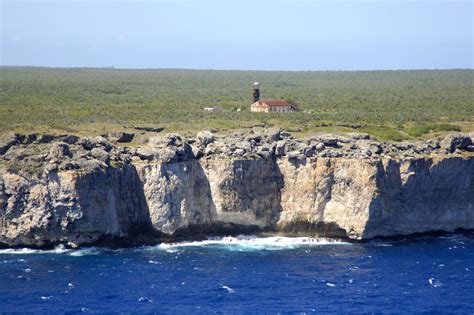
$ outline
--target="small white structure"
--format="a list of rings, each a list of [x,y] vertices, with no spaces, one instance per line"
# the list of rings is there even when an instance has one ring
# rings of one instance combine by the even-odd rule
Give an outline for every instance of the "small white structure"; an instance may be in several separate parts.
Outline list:
[[[213,106],[215,107],[205,107],[204,110],[207,111],[217,111],[221,110],[221,107],[217,106]]]

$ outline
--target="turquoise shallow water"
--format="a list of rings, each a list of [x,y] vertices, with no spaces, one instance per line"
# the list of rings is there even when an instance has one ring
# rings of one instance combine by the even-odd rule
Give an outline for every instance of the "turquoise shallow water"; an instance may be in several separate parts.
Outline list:
[[[301,238],[260,238],[247,237],[215,239],[197,243],[167,244],[151,247],[117,250],[90,248],[75,250],[60,248],[49,251],[41,251],[26,249],[0,250],[0,311],[72,313],[117,311],[122,312],[190,312],[194,313],[271,312],[323,312],[327,313],[354,312],[366,313],[377,312],[406,313],[474,313],[474,236],[455,235],[447,237],[423,238],[401,241],[375,241],[361,244]]]

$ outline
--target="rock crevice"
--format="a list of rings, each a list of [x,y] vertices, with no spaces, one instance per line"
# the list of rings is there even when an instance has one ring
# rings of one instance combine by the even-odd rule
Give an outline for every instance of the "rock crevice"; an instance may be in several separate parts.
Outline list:
[[[151,138],[149,144],[138,148],[118,147],[101,137],[83,139],[70,136],[58,139],[41,136],[11,136],[2,150],[0,180],[0,243],[7,246],[45,246],[62,243],[74,246],[99,243],[103,241],[141,243],[214,234],[263,231],[284,234],[306,234],[364,239],[382,236],[393,236],[434,231],[474,230],[474,158],[469,150],[472,143],[470,135],[451,136],[447,139],[409,145],[377,143],[364,135],[340,136],[320,135],[304,140],[296,139],[276,129],[262,129],[249,134],[240,134],[224,137],[207,132],[199,134],[196,139],[186,139],[178,135]]]

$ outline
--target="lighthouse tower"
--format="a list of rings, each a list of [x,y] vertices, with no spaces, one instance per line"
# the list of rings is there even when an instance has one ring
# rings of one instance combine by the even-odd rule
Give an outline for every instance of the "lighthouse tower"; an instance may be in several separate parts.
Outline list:
[[[254,102],[258,102],[260,98],[259,83],[257,82],[255,82],[253,86],[253,100]]]

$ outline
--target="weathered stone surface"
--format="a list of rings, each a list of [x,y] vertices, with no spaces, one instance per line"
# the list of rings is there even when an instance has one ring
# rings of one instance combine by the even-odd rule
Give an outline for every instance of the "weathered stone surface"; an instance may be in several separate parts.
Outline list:
[[[0,244],[42,246],[54,243],[85,244],[97,242],[105,238],[132,238],[137,230],[152,238],[164,236],[191,236],[192,231],[224,231],[230,227],[238,231],[250,229],[291,234],[306,233],[363,239],[379,236],[394,236],[438,230],[474,229],[474,157],[465,135],[451,138],[442,145],[436,140],[413,143],[379,143],[365,137],[321,135],[303,140],[280,135],[279,140],[264,129],[247,133],[234,133],[231,138],[207,134],[196,141],[189,141],[178,135],[169,134],[152,141],[148,146],[136,148],[117,147],[101,137],[80,139],[71,144],[62,142],[21,144],[17,137],[6,153],[0,157]],[[449,153],[444,152],[449,144]]]
[[[71,156],[71,153],[68,144],[64,143],[54,143],[50,148],[48,157],[51,159],[52,158],[61,159],[67,156]]]
[[[349,133],[346,135],[354,140],[370,140],[371,138],[369,134],[363,133]]]
[[[22,135],[17,135],[18,140],[23,144],[30,144],[37,140],[37,134],[33,133],[32,134]]]
[[[237,156],[243,157],[244,156],[246,152],[245,149],[239,148],[235,150],[234,153]]]
[[[205,146],[206,146],[211,143],[214,142],[215,138],[214,134],[212,132],[208,131],[203,131],[199,133],[198,133],[197,137],[200,142],[201,143]]]
[[[317,144],[316,147],[317,152],[320,152],[324,150],[325,148],[325,147],[324,143],[321,142]]]
[[[36,141],[39,143],[49,143],[55,140],[55,137],[53,135],[47,134],[42,134],[38,136],[37,137]]]
[[[466,135],[448,135],[441,143],[441,147],[442,147],[448,152],[453,153],[456,149],[465,150],[471,145],[472,145],[472,140],[470,136]]]
[[[372,144],[371,147],[371,151],[375,154],[379,154],[383,153],[383,150],[381,146],[377,144]]]
[[[272,142],[277,141],[281,139],[281,132],[280,128],[276,127],[271,127],[273,128],[268,128],[266,132],[266,136],[269,142]]]
[[[176,156],[176,150],[174,150],[170,148],[164,148],[157,152],[156,155],[158,159],[164,162],[171,162]]]
[[[81,140],[80,143],[83,147],[83,148],[87,150],[91,150],[94,148],[101,148],[108,152],[113,148],[112,144],[105,139],[104,137],[98,136],[99,137],[91,138],[86,138]]]
[[[285,152],[286,141],[281,140],[276,143],[275,154],[277,156],[282,156],[286,153]]]
[[[76,169],[85,171],[86,172],[90,173],[95,172],[106,169],[108,165],[104,163],[104,162],[97,159],[79,159],[75,161],[74,161],[76,165]]]
[[[18,144],[18,140],[15,134],[8,134],[8,135],[4,135],[1,139],[0,137],[0,155],[2,155],[6,153],[9,149],[10,148],[15,145]]]
[[[198,159],[202,157],[204,155],[203,151],[198,147],[193,145],[191,146],[189,147],[191,147],[192,155],[196,158]]]
[[[138,148],[136,152],[137,156],[144,160],[151,160],[154,158],[155,154],[155,152],[154,151],[147,148]]]
[[[79,137],[74,135],[66,135],[61,137],[61,140],[66,143],[71,145],[77,143],[79,139]]]
[[[160,136],[150,137],[149,140],[149,144],[152,148],[156,146],[158,147],[173,146],[181,145],[182,139],[179,135],[169,133],[164,136]]]
[[[108,152],[101,148],[96,147],[91,150],[90,153],[92,157],[107,164],[108,164],[110,160],[110,156]]]
[[[137,229],[147,229],[150,225],[150,220],[144,196],[142,183],[139,179],[133,166],[126,166],[121,169],[96,170],[85,175],[80,175],[74,171],[54,172],[39,180],[29,180],[17,174],[1,172],[0,177],[0,204],[3,205],[0,214],[0,243],[12,245],[43,246],[58,243],[64,243],[74,246],[96,242],[105,237],[128,237]],[[25,199],[25,193],[30,197]]]
[[[310,145],[304,149],[304,152],[303,150],[305,156],[310,157],[314,156],[316,153],[316,145],[312,144],[314,145]]]
[[[115,142],[123,142],[121,143],[131,142],[133,139],[135,135],[134,133],[120,132],[109,132],[103,135],[103,137],[104,137],[110,141]]]
[[[291,151],[286,154],[286,155],[288,158],[289,159],[296,159],[300,156],[300,152],[298,151]]]
[[[11,160],[15,160],[20,161],[24,159],[28,154],[27,150],[25,148],[13,147],[4,154],[4,159],[9,161]]]

